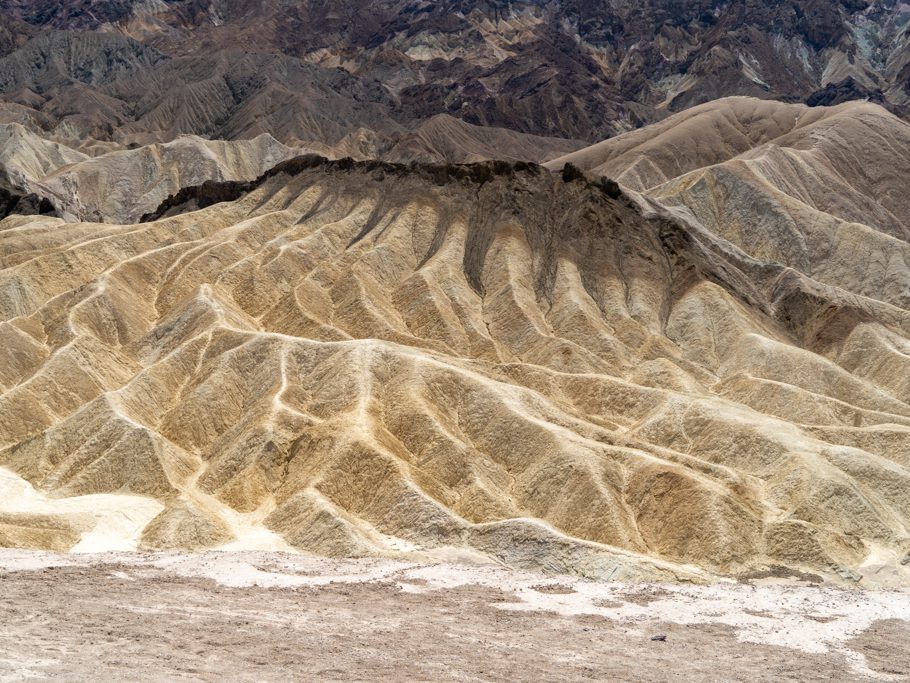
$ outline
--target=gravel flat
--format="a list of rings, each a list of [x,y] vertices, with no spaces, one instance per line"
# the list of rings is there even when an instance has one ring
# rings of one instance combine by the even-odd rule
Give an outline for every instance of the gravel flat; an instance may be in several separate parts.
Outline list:
[[[62,555],[0,550],[0,625],[0,681],[39,680],[86,681],[206,681],[361,680],[542,681],[618,680],[625,681],[767,681],[910,680],[910,592],[864,592],[793,583],[726,584],[713,586],[621,584],[511,571],[496,567],[369,560],[341,561],[276,553]]]

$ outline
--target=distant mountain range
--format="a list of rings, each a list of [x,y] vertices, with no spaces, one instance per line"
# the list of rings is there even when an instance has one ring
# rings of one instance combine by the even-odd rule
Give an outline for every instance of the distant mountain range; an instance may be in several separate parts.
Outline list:
[[[372,139],[374,156],[433,116],[446,115],[473,125],[499,127],[538,136],[595,142],[721,96],[740,95],[825,106],[853,99],[870,99],[904,117],[910,102],[910,5],[890,0],[684,1],[603,2],[489,1],[335,0],[331,2],[272,0],[80,0],[64,3],[41,0],[0,0],[0,122],[15,122],[66,138],[90,138],[142,143],[168,141],[183,133],[226,139],[251,138],[267,132],[291,146],[335,146],[353,134]]]

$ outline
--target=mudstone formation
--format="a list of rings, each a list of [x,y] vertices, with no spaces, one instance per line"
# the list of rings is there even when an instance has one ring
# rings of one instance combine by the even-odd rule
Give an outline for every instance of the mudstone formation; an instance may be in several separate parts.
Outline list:
[[[0,0],[0,501],[0,545],[65,551],[265,548],[342,556],[383,555],[492,561],[603,578],[700,581],[772,571],[869,586],[910,585],[910,232],[907,5],[888,1],[756,2],[366,2]]]

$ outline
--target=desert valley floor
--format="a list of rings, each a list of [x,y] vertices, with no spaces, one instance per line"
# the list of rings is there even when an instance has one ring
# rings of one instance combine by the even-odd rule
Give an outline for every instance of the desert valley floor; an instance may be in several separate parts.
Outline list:
[[[0,681],[47,679],[63,681],[279,681],[288,679],[331,681],[398,680],[509,681],[906,681],[910,676],[910,592],[850,591],[815,583],[813,577],[757,575],[749,579],[710,586],[606,583],[458,562],[422,563],[384,559],[339,560],[278,553],[129,554],[79,555],[0,550],[0,577],[5,595],[0,607]]]

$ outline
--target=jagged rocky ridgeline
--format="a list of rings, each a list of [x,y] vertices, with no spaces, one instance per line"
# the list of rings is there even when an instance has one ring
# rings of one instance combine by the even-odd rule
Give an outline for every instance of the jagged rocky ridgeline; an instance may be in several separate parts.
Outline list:
[[[167,143],[123,146],[91,140],[74,141],[44,137],[19,124],[0,124],[0,171],[5,172],[10,190],[16,197],[33,196],[45,200],[45,208],[69,221],[78,220],[128,224],[155,210],[160,203],[183,188],[203,183],[236,184],[252,181],[281,162],[311,152],[311,148],[287,147],[267,133],[248,140],[220,141],[185,135]],[[544,161],[576,149],[582,144],[539,138],[500,129],[484,129],[445,117],[437,117],[407,135],[397,137],[394,145],[379,148],[346,144],[311,146],[333,157],[365,159],[375,154],[390,162],[405,163],[415,162],[451,164],[490,159]],[[27,203],[6,202],[0,216],[31,211]]]
[[[0,466],[5,468],[0,543],[46,547],[293,548],[337,555],[416,553],[484,555],[514,566],[534,566],[616,578],[707,578],[781,566],[868,585],[907,585],[910,511],[910,353],[908,198],[900,191],[910,158],[908,124],[868,103],[818,109],[733,98],[682,113],[655,129],[619,137],[546,169],[535,164],[405,165],[301,157],[245,185],[207,185],[178,193],[145,223],[129,225],[70,223],[48,216],[10,216],[0,223]],[[672,158],[659,151],[711,137],[719,139]],[[597,179],[604,169],[623,186]]]

